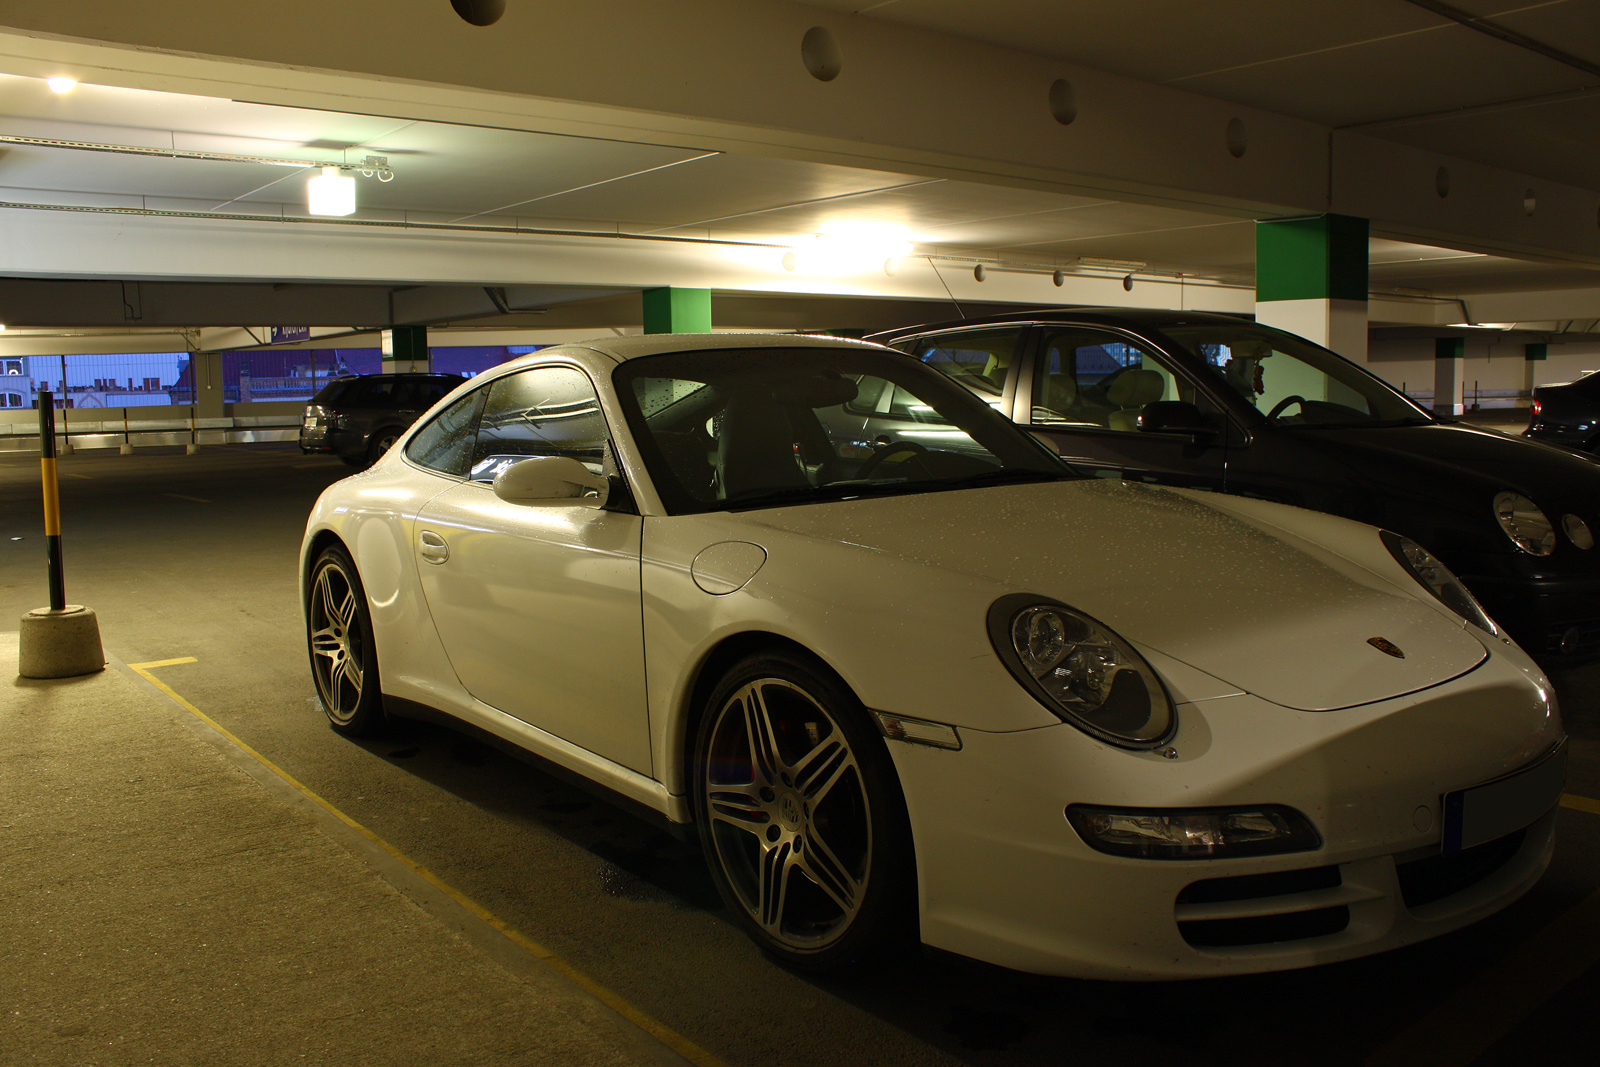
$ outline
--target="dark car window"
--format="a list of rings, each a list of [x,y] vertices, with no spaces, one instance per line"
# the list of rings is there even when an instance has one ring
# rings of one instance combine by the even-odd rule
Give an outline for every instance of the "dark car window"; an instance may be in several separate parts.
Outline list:
[[[1015,327],[998,330],[974,330],[917,342],[912,352],[918,359],[992,403],[998,404],[1004,390],[1007,375],[1014,358],[1021,331]]]
[[[597,474],[603,471],[609,434],[593,385],[582,372],[570,367],[539,367],[500,378],[491,385],[480,420],[476,446],[472,455],[471,477],[477,481],[489,481],[510,462],[530,456],[568,456],[581,460]]]
[[[346,378],[333,381],[324,386],[313,398],[312,403],[326,407],[335,404],[349,386],[358,379]]]
[[[477,433],[479,413],[489,389],[485,386],[466,394],[437,414],[412,437],[406,447],[406,456],[420,465],[446,474],[464,477],[470,469],[473,447]]]
[[[1149,402],[1179,400],[1215,410],[1193,384],[1147,347],[1118,334],[1076,327],[1052,331],[1044,335],[1033,383],[1031,423],[1038,425],[1084,426],[1126,432],[1137,432],[1139,411]]]
[[[1245,323],[1237,325],[1185,325],[1168,327],[1163,332],[1202,361],[1220,383],[1277,424],[1327,427],[1433,421],[1430,415],[1386,383],[1330,351],[1291,334]]]
[[[872,349],[799,347],[792,349],[727,349],[663,354],[629,360],[614,372],[618,393],[634,437],[662,500],[673,513],[811,503],[875,495],[934,492],[1021,481],[1049,481],[1078,475],[967,390],[913,362]],[[882,447],[855,448],[828,429],[848,424],[857,410],[888,411],[898,398],[909,418]]]
[[[396,386],[396,379],[392,377],[366,377],[353,380],[339,397],[339,406],[347,408],[377,406],[392,407]]]

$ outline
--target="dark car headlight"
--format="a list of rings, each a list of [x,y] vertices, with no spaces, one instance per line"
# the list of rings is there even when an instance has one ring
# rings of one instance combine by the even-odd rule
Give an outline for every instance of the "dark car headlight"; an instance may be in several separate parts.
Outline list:
[[[1493,501],[1493,511],[1500,528],[1519,550],[1535,556],[1548,556],[1554,551],[1556,540],[1554,526],[1546,515],[1532,500],[1515,492],[1503,491],[1496,494]]]
[[[999,599],[988,609],[988,632],[995,651],[1016,679],[1038,700],[1061,719],[1102,740],[1125,747],[1154,748],[1166,742],[1176,730],[1176,719],[1171,700],[1156,673],[1130,644],[1101,623],[1048,598],[1027,594],[1014,594]]]
[[[1075,804],[1065,810],[1069,822],[1088,845],[1104,853],[1144,859],[1190,859],[1252,856],[1314,850],[1322,846],[1321,837],[1307,818],[1295,809],[1277,805],[1208,809],[1121,809]]]
[[[1499,629],[1455,575],[1440,561],[1420,545],[1391,531],[1385,530],[1379,532],[1382,541],[1394,557],[1428,592],[1461,618],[1492,635],[1498,636]]]

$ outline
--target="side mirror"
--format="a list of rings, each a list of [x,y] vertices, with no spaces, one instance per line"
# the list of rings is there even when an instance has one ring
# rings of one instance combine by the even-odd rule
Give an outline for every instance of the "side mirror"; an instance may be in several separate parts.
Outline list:
[[[1221,429],[1217,419],[1203,412],[1194,404],[1184,401],[1156,401],[1146,405],[1139,411],[1138,424],[1139,431],[1160,433],[1185,434],[1198,438],[1216,436]]]
[[[571,506],[601,509],[608,499],[609,481],[602,476],[591,473],[582,463],[572,457],[532,457],[509,464],[494,477],[492,488],[497,497],[509,503],[531,506]]]

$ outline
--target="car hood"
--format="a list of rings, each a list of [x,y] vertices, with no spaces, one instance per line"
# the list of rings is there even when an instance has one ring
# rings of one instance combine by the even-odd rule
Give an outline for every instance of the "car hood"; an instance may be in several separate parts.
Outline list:
[[[760,526],[900,557],[927,566],[989,579],[1007,588],[1051,597],[1101,621],[1138,646],[1168,655],[1276,704],[1303,710],[1328,710],[1368,703],[1432,686],[1470,670],[1487,656],[1484,646],[1435,608],[1343,556],[1316,548],[1316,524],[1339,521],[1295,509],[1282,509],[1310,544],[1301,548],[1246,520],[1172,491],[1099,479],[864,499],[748,513]],[[1368,641],[1382,637],[1405,653],[1396,659]],[[781,553],[781,538],[771,538],[768,549]],[[1388,559],[1373,531],[1373,550]]]
[[[1430,480],[1435,490],[1452,494],[1468,482],[1479,483],[1489,493],[1509,488],[1527,495],[1547,509],[1568,509],[1587,500],[1586,513],[1600,494],[1600,463],[1554,446],[1484,428],[1438,422],[1430,425],[1334,429],[1294,428],[1293,436],[1364,470],[1386,471],[1411,483],[1420,478]]]

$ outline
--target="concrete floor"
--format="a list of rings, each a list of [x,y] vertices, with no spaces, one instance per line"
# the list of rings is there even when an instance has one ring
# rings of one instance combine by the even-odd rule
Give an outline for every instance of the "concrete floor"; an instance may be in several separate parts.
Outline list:
[[[329,732],[311,696],[295,589],[295,557],[304,516],[316,492],[348,469],[283,447],[212,449],[199,456],[78,453],[61,461],[68,597],[97,609],[108,654],[126,663],[192,659],[149,671],[183,699],[455,891],[592,982],[589,992],[657,1027],[656,1036],[705,1063],[879,1064],[1408,1063],[1590,1063],[1592,1005],[1600,989],[1600,814],[1574,806],[1561,809],[1557,860],[1547,878],[1522,902],[1472,929],[1373,959],[1259,978],[1123,985],[1042,979],[942,956],[908,961],[884,973],[823,983],[773,967],[728,925],[696,851],[532,767],[448,730],[416,724],[374,742],[352,743]],[[0,627],[45,600],[36,459],[0,457]],[[489,997],[484,1014],[426,1006],[356,1063],[482,1062],[466,1052],[477,1028],[516,1024],[517,1004]],[[1570,794],[1600,799],[1600,667],[1555,679],[1573,739]],[[83,729],[79,793],[116,787],[121,740]],[[240,1026],[237,1047],[207,1046],[206,1063],[278,1062],[261,1052],[279,1031]],[[52,1030],[34,1027],[16,1051],[0,1046],[0,1063],[51,1062]],[[423,889],[391,870],[388,884],[442,927],[458,920]],[[506,949],[469,936],[470,945],[506,971]],[[14,992],[0,979],[8,1004],[54,995],[37,985]],[[199,962],[198,949],[174,930],[173,957]],[[108,892],[103,903],[137,913],[138,897]],[[293,799],[263,792],[257,818]],[[427,967],[436,941],[408,957]],[[235,867],[225,881],[249,886],[251,875]],[[97,868],[91,855],[75,870],[85,879]],[[11,689],[8,701],[32,700],[31,691]]]

